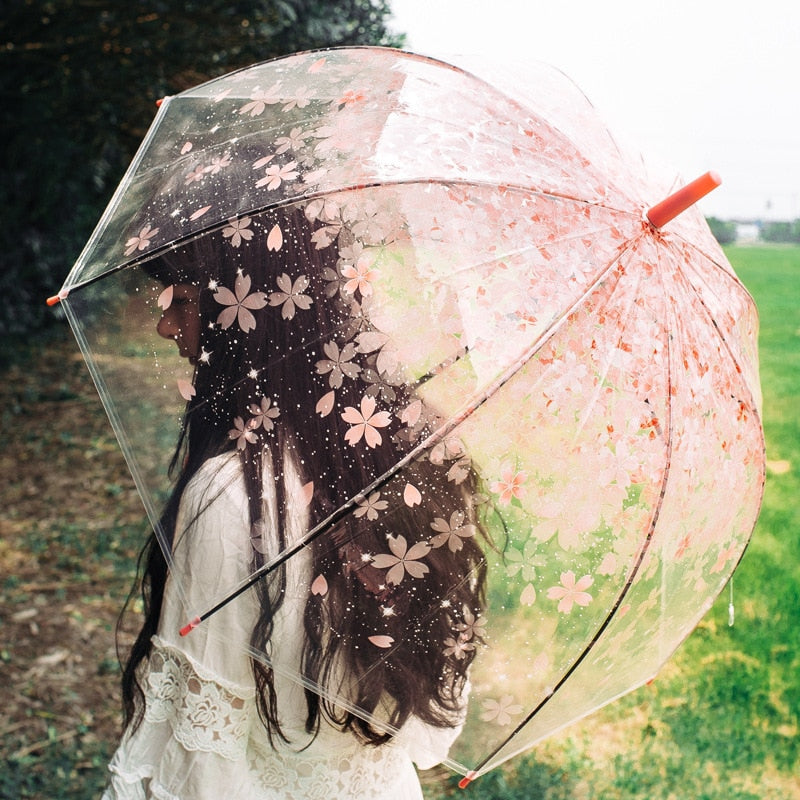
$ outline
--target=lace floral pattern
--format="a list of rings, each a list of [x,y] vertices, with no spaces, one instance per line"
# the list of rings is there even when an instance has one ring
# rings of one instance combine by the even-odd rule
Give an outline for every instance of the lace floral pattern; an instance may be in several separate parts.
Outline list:
[[[227,687],[220,685],[218,678],[201,674],[201,668],[191,663],[185,655],[176,649],[160,644],[154,649],[147,681],[147,702],[145,718],[150,723],[169,723],[175,737],[187,750],[213,752],[229,759],[238,759],[246,752],[247,740],[253,711],[253,692],[240,687]]]
[[[110,765],[111,782],[102,800],[208,800],[234,796],[238,800],[326,800],[333,796],[353,800],[422,800],[420,785],[408,749],[395,743],[376,748],[363,746],[351,735],[326,728],[306,747],[303,742],[271,745],[257,713],[253,688],[237,686],[217,676],[183,652],[155,636],[148,671],[143,683],[147,698],[145,717],[137,731],[126,736]]]

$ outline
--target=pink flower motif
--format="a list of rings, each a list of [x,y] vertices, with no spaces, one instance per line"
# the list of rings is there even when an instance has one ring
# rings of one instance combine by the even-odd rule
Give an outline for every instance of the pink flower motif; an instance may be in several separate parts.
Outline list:
[[[388,509],[388,502],[380,499],[381,495],[379,491],[372,493],[367,497],[357,501],[358,508],[354,511],[354,516],[358,518],[365,516],[368,520],[375,521],[378,517],[378,512]]]
[[[357,354],[356,346],[352,343],[348,343],[340,350],[336,342],[328,342],[323,345],[323,349],[327,358],[316,363],[317,374],[322,375],[330,373],[328,381],[331,388],[341,388],[344,377],[355,378],[361,371],[360,365],[351,361]]]
[[[473,537],[476,531],[473,525],[464,525],[465,515],[463,511],[455,511],[451,514],[449,523],[442,518],[436,518],[429,526],[439,533],[431,538],[432,547],[437,548],[447,544],[451,552],[459,552],[463,547],[463,539]]]
[[[234,428],[229,431],[229,439],[233,439],[237,440],[237,450],[244,450],[248,443],[254,444],[258,439],[258,435],[254,432],[254,427],[252,418],[246,424],[242,418],[237,416],[234,420]]]
[[[280,414],[278,407],[270,407],[271,403],[271,399],[265,396],[261,400],[260,404],[251,404],[248,409],[253,416],[249,422],[253,429],[257,429],[259,427],[263,427],[265,431],[269,431],[273,429],[274,425],[274,421]]]
[[[585,575],[576,582],[575,574],[571,570],[561,574],[561,586],[551,587],[546,594],[549,599],[559,599],[558,612],[569,613],[575,604],[585,608],[592,600],[592,595],[585,591],[594,583],[591,576]]]
[[[250,295],[251,278],[240,272],[236,278],[234,288],[235,294],[225,287],[219,287],[214,295],[217,303],[228,307],[219,314],[216,322],[224,329],[230,328],[235,319],[245,334],[256,327],[256,321],[249,309],[253,310],[263,308],[267,303],[267,295],[262,292],[254,292]]]
[[[513,498],[519,499],[524,493],[523,485],[527,478],[527,474],[521,471],[516,471],[510,465],[506,465],[502,470],[500,480],[493,483],[490,488],[492,492],[499,494],[499,502],[503,505],[509,504]]]
[[[471,640],[477,637],[480,638],[486,636],[485,626],[487,621],[481,616],[476,617],[468,607],[464,612],[464,621],[456,625],[456,629],[459,633],[459,635],[467,640]]]
[[[265,172],[265,177],[256,182],[256,187],[266,186],[268,190],[274,190],[280,187],[283,181],[293,180],[297,178],[299,173],[295,168],[297,165],[297,161],[292,161],[283,166],[276,164],[269,165]]]
[[[296,90],[292,96],[288,98],[288,102],[282,107],[282,111],[286,112],[291,110],[295,107],[301,109],[309,105],[310,102],[313,97],[313,92],[311,89],[301,87]]]
[[[401,535],[395,537],[389,536],[388,541],[391,554],[381,554],[372,558],[372,565],[379,569],[388,569],[386,579],[389,584],[400,585],[406,573],[415,578],[421,578],[430,571],[427,565],[421,563],[417,560],[423,558],[430,552],[430,545],[426,542],[420,542],[408,548],[406,538]]]
[[[301,128],[293,128],[288,136],[278,137],[275,141],[276,147],[275,154],[281,154],[289,150],[297,150],[301,148],[307,135]]]
[[[445,647],[444,652],[445,656],[453,656],[458,660],[463,660],[466,656],[467,652],[475,650],[475,644],[465,639],[461,636],[456,637],[458,638],[449,637],[444,640]]]
[[[204,172],[215,175],[223,169],[231,164],[231,155],[227,151],[224,155],[214,158],[209,165],[204,168]]]
[[[239,114],[245,114],[249,113],[252,117],[258,116],[263,113],[267,105],[271,105],[280,102],[280,98],[278,94],[279,85],[277,83],[267,90],[262,90],[256,89],[251,96],[251,100],[239,109]]]
[[[228,220],[228,226],[222,229],[222,236],[230,239],[232,246],[237,248],[241,245],[242,240],[249,241],[254,235],[253,231],[249,229],[252,220],[248,215],[239,219],[232,218]]]
[[[308,310],[313,302],[312,298],[301,293],[308,287],[310,282],[307,276],[302,275],[293,282],[288,274],[284,273],[276,279],[280,291],[271,293],[268,298],[271,306],[282,305],[281,315],[283,319],[293,319],[297,309]]]
[[[358,290],[364,298],[373,292],[371,283],[378,275],[377,271],[372,268],[376,256],[370,251],[364,251],[361,245],[355,245],[350,249],[352,253],[352,261],[343,261],[341,268],[341,274],[346,280],[343,286],[344,291],[352,295]]]
[[[484,711],[480,718],[487,722],[494,722],[500,726],[506,726],[510,724],[513,716],[520,714],[524,708],[520,704],[516,703],[512,695],[505,695],[500,700],[488,699],[483,702]]]
[[[151,228],[150,225],[147,225],[140,230],[138,235],[130,238],[126,243],[125,256],[130,255],[137,250],[141,251],[146,249],[151,243],[151,239],[159,232],[160,228]]]
[[[391,420],[390,412],[383,411],[375,413],[376,403],[375,399],[365,394],[361,401],[359,410],[349,405],[342,414],[342,419],[353,426],[345,435],[346,441],[353,447],[363,436],[368,446],[373,448],[381,444],[382,438],[377,428],[388,426]]]
[[[205,176],[206,172],[205,167],[198,165],[192,172],[188,173],[185,180],[185,184],[188,185],[192,183],[202,181]]]

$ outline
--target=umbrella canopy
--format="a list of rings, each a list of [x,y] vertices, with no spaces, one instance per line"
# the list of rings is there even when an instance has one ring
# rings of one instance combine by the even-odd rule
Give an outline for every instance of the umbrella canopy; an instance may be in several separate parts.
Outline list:
[[[447,763],[471,779],[651,678],[713,603],[743,554],[758,513],[764,478],[754,305],[695,207],[674,218],[654,206],[680,184],[650,176],[641,162],[620,149],[576,87],[552,67],[531,67],[526,75],[478,74],[400,51],[365,48],[301,54],[254,66],[163,101],[146,140],[59,295],[82,348],[157,533],[170,483],[167,470],[188,409],[225,431],[230,450],[244,458],[263,451],[294,408],[311,408],[314,436],[292,431],[296,458],[327,448],[329,459],[362,476],[359,491],[342,498],[331,474],[304,479],[270,513],[288,514],[290,504],[308,509],[299,537],[276,546],[255,530],[252,573],[263,581],[312,542],[323,543],[386,615],[380,627],[370,615],[362,633],[365,671],[385,669],[417,648],[437,647],[448,664],[472,663],[466,720]],[[187,289],[205,328],[189,361],[156,336],[158,319]],[[277,348],[265,373],[243,360],[215,383],[204,378],[248,340]],[[288,676],[372,720],[375,712],[305,667]],[[186,611],[194,624],[250,586],[249,579]],[[452,609],[460,587],[486,581],[485,603]],[[304,588],[310,601],[324,605],[328,581],[323,569]],[[398,508],[415,509],[418,532],[397,531],[391,521]],[[463,497],[480,513],[486,537],[460,511]],[[233,394],[244,412],[231,415]],[[169,560],[173,543],[161,533]]]

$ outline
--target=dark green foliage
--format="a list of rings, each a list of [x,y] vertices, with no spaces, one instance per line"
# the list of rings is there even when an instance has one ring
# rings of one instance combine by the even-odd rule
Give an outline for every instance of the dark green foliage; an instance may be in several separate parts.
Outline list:
[[[791,222],[776,222],[766,223],[763,227],[761,233],[761,237],[765,242],[780,243],[800,243],[800,218]]]
[[[55,317],[42,301],[57,289],[82,248],[155,114],[156,100],[242,66],[300,50],[332,46],[368,44],[402,45],[402,37],[387,32],[388,2],[382,0],[118,0],[13,0],[0,16],[0,127],[4,139],[0,207],[3,216],[0,234],[4,291],[0,312],[0,363],[6,361],[12,340],[44,326]]]
[[[736,224],[733,222],[721,220],[715,217],[708,217],[707,222],[713,235],[720,244],[732,244],[736,239]]]

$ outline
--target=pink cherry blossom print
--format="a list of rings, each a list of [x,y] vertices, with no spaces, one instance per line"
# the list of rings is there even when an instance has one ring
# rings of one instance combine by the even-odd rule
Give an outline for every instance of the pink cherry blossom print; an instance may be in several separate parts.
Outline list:
[[[275,154],[269,154],[253,162],[252,167],[255,171],[265,166],[269,163],[275,158]]]
[[[143,251],[149,247],[153,238],[158,234],[160,228],[152,228],[148,224],[140,230],[138,235],[127,239],[125,254],[127,257],[136,251]]]
[[[223,329],[227,329],[236,321],[245,334],[256,327],[256,321],[250,309],[255,310],[263,308],[267,303],[267,297],[265,293],[257,291],[250,294],[251,278],[239,272],[236,278],[234,288],[235,294],[225,287],[219,287],[214,296],[216,302],[227,307],[218,315],[217,322]]]
[[[184,400],[189,401],[196,395],[196,390],[192,382],[185,379],[178,379],[177,382],[178,390],[181,396]]]
[[[214,157],[208,165],[204,168],[206,173],[213,175],[217,174],[222,170],[229,166],[232,162],[230,153],[226,152],[223,156]]]
[[[366,498],[361,499],[356,502],[358,507],[354,513],[355,518],[360,518],[365,516],[368,520],[373,521],[377,519],[380,511],[385,511],[388,507],[388,502],[381,499],[381,493],[378,491],[374,491]]]
[[[270,231],[267,238],[267,249],[270,251],[277,252],[283,247],[283,234],[279,225],[275,224]]]
[[[408,482],[404,489],[403,497],[405,504],[409,507],[413,507],[420,504],[422,501],[422,496],[418,488]]]
[[[184,183],[188,186],[192,184],[201,182],[205,177],[206,173],[204,165],[198,165],[186,175]]]
[[[373,293],[372,281],[376,279],[378,273],[373,267],[375,255],[372,251],[364,249],[360,242],[356,244],[342,252],[345,259],[341,264],[340,269],[345,282],[342,290],[353,296],[357,290],[363,298],[369,296]]]
[[[320,574],[313,581],[310,588],[312,595],[323,596],[327,594],[328,590],[328,583],[324,575]]]
[[[391,420],[391,413],[384,411],[376,412],[376,400],[366,395],[361,399],[360,410],[349,405],[342,414],[342,419],[352,426],[345,435],[346,440],[352,447],[363,438],[371,449],[381,444],[383,438],[377,429],[388,426]]]
[[[493,722],[499,726],[503,727],[507,726],[512,722],[512,718],[520,714],[523,710],[523,706],[516,702],[512,695],[504,695],[498,700],[488,699],[483,702],[484,711],[481,715],[482,720],[488,722]]]
[[[191,151],[193,147],[193,143],[190,141],[186,141],[183,145],[180,151],[180,155],[185,155]]]
[[[505,466],[502,471],[500,480],[494,482],[491,486],[491,491],[499,495],[499,502],[503,505],[508,505],[512,499],[520,499],[524,492],[523,485],[527,479],[527,475],[522,471],[516,471],[512,466]]]
[[[426,542],[419,542],[408,549],[407,540],[401,535],[394,537],[390,535],[387,540],[392,554],[381,554],[373,557],[372,565],[379,569],[388,569],[386,581],[394,585],[399,585],[407,574],[414,578],[421,578],[430,571],[426,564],[420,563],[419,559],[424,558],[430,551],[430,545]]]
[[[356,378],[361,371],[361,366],[351,360],[359,353],[353,343],[348,343],[340,350],[338,345],[334,342],[326,342],[323,346],[323,350],[327,358],[316,363],[317,374],[322,375],[328,374],[329,385],[335,390],[342,386],[344,378]]]
[[[285,165],[271,164],[265,171],[265,177],[256,182],[256,187],[260,188],[265,186],[269,190],[275,190],[279,188],[284,181],[288,181],[296,179],[300,174],[296,169],[297,165],[297,161],[291,161]]]
[[[281,313],[282,318],[289,320],[294,318],[297,309],[308,310],[313,302],[311,297],[302,293],[310,284],[308,276],[302,275],[293,282],[288,274],[284,273],[276,280],[280,291],[269,294],[269,305],[274,306],[282,306]]]
[[[323,417],[328,416],[333,410],[335,403],[335,391],[331,390],[321,397],[317,403],[315,409],[316,413]]]
[[[458,660],[462,660],[466,657],[468,653],[475,650],[475,644],[465,639],[461,635],[454,637],[448,637],[444,639],[444,643],[445,647],[443,652],[445,656],[452,656]]]
[[[420,400],[414,400],[400,413],[399,417],[402,422],[409,427],[414,427],[420,420],[422,413],[423,405]]]
[[[301,87],[296,89],[282,108],[282,112],[288,112],[295,108],[302,109],[309,105],[310,102],[314,95],[312,89],[305,87]]]
[[[205,215],[213,206],[209,205],[198,209],[190,215],[190,221],[195,221]]]
[[[477,638],[479,639],[485,636],[486,632],[485,630],[486,620],[481,616],[476,617],[471,610],[468,608],[464,610],[464,618],[463,622],[456,625],[456,629],[464,639],[471,640]]]
[[[309,481],[301,487],[301,488],[298,500],[300,507],[308,507],[312,501],[314,493],[314,481]]]
[[[577,581],[574,572],[568,571],[561,574],[561,586],[555,586],[548,589],[547,598],[559,601],[557,610],[562,613],[569,613],[572,609],[574,604],[584,607],[588,606],[593,598],[586,590],[594,583],[591,576],[585,575]]]
[[[233,421],[234,427],[230,430],[228,435],[230,440],[236,440],[238,450],[244,450],[248,444],[255,444],[258,440],[258,436],[255,432],[251,419],[246,422],[241,418],[237,416]]]
[[[276,83],[267,90],[263,90],[256,88],[252,94],[249,102],[242,106],[239,110],[239,114],[247,114],[253,117],[261,115],[265,110],[268,105],[272,105],[280,102],[280,96],[278,93],[280,84]]]
[[[272,430],[274,426],[274,420],[277,419],[280,413],[278,408],[274,406],[271,407],[271,399],[263,396],[259,404],[251,404],[248,409],[253,416],[250,421],[250,423],[254,429],[261,427],[266,431]]]
[[[243,241],[250,241],[255,233],[250,228],[252,221],[250,216],[245,216],[239,219],[233,218],[228,220],[228,225],[222,231],[223,237],[230,239],[231,245],[236,248],[240,247]]]
[[[165,311],[171,306],[174,293],[174,285],[170,285],[162,291],[157,299],[157,306]]]
[[[382,648],[389,648],[394,643],[394,639],[390,636],[386,635],[374,635],[368,637],[368,641],[377,647]]]
[[[463,548],[463,539],[473,537],[477,531],[473,524],[464,525],[465,517],[464,511],[453,511],[448,522],[442,518],[435,518],[430,525],[438,534],[431,538],[431,543],[434,548],[442,547],[446,544],[452,552],[457,552]]]
[[[520,594],[520,602],[522,605],[531,606],[535,603],[537,595],[534,585],[529,582]]]
[[[293,128],[287,136],[278,137],[275,141],[276,147],[275,153],[279,155],[290,150],[295,151],[302,149],[308,134],[304,132],[301,128]]]

